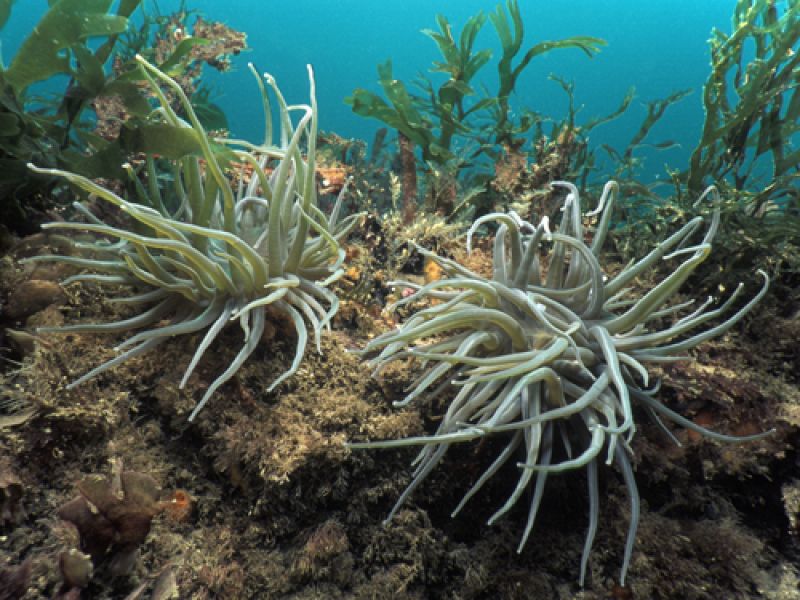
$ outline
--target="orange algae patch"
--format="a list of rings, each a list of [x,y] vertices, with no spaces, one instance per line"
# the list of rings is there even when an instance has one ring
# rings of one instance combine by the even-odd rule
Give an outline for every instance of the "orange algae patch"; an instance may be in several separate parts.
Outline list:
[[[194,507],[194,498],[187,492],[178,488],[165,500],[160,503],[159,507],[167,516],[171,521],[180,522],[187,520],[190,516]]]

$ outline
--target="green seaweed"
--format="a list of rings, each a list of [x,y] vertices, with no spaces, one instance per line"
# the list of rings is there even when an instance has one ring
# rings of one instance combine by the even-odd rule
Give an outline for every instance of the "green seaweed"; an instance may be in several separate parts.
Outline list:
[[[606,43],[602,39],[585,36],[576,36],[560,40],[540,42],[528,49],[518,62],[514,64],[522,48],[524,29],[517,0],[507,0],[504,9],[501,3],[489,17],[501,44],[502,54],[496,65],[498,84],[496,92],[491,94],[485,87],[478,93],[473,82],[476,76],[490,61],[493,54],[490,49],[475,49],[475,39],[488,18],[482,12],[468,19],[459,36],[454,35],[449,21],[442,15],[437,16],[438,31],[428,29],[423,32],[436,43],[442,59],[433,63],[432,72],[449,76],[440,86],[424,76],[414,83],[421,93],[412,93],[402,81],[394,78],[390,59],[378,66],[379,83],[386,98],[359,87],[345,100],[356,114],[378,120],[395,129],[418,146],[424,162],[431,162],[442,167],[454,158],[454,141],[458,138],[462,146],[472,142],[479,146],[478,154],[490,146],[510,142],[513,136],[530,127],[533,121],[514,124],[509,121],[509,99],[521,74],[534,58],[555,49],[574,48],[581,50],[591,57]],[[479,126],[474,122],[477,115],[489,118],[492,124]],[[490,140],[486,139],[486,130],[491,131]]]
[[[495,142],[500,145],[512,143],[514,131],[508,117],[510,113],[509,98],[513,92],[519,77],[532,59],[556,49],[580,49],[591,59],[606,43],[603,39],[587,36],[574,36],[560,40],[551,40],[540,42],[530,48],[516,65],[512,63],[521,50],[524,34],[524,29],[518,3],[514,0],[506,3],[510,19],[499,4],[490,18],[502,45],[502,56],[497,65],[499,84],[496,100],[495,120],[494,127],[496,134]]]
[[[790,1],[781,11],[771,0],[739,0],[734,11],[730,35],[714,28],[710,41],[711,72],[703,88],[704,124],[699,143],[692,152],[688,172],[678,176],[679,181],[685,182],[690,195],[704,186],[707,181],[726,181],[738,191],[760,185],[768,170],[771,182],[751,198],[758,209],[771,200],[792,195],[799,176],[800,150],[795,141],[800,128],[800,3]]]
[[[172,126],[147,124],[152,100],[143,89],[144,73],[133,57],[139,52],[151,56],[154,51],[148,46],[156,44],[169,25],[187,17],[187,12],[155,20],[145,14],[144,23],[137,28],[128,28],[130,16],[140,8],[141,0],[54,0],[43,14],[38,24],[23,42],[7,68],[0,67],[0,213],[5,224],[20,232],[35,230],[41,213],[51,204],[58,179],[47,176],[32,177],[25,165],[31,162],[43,167],[69,170],[88,177],[101,177],[126,181],[127,176],[122,166],[132,154],[150,152],[173,158],[202,152],[198,141]],[[199,36],[187,36],[156,63],[171,75],[198,78],[201,71],[191,54],[192,50],[212,42]],[[192,96],[203,124],[213,129],[227,128],[225,115],[211,100],[207,89],[199,87]],[[102,120],[95,107],[96,99],[113,99],[127,118],[114,136],[97,129]],[[54,87],[53,76],[68,76],[66,88],[53,99],[40,99],[29,90],[39,82]],[[0,26],[6,23],[13,1],[0,1]]]
[[[360,88],[354,91],[345,101],[352,106],[354,112],[362,116],[376,118],[404,135],[421,148],[424,160],[432,160],[438,162],[445,162],[454,156],[440,141],[442,137],[434,135],[432,119],[418,110],[416,101],[403,82],[394,78],[391,59],[378,66],[379,81],[388,102],[371,92]]]
[[[98,69],[100,73],[99,79],[103,80],[100,56],[96,56],[84,45],[86,40],[92,37],[115,35],[124,32],[127,26],[127,17],[108,14],[113,0],[61,0],[53,4],[24,42],[3,75],[4,79],[20,94],[32,84],[44,80],[60,73],[66,73],[91,86],[98,84]],[[71,55],[61,52],[70,48],[81,65],[76,69],[71,68]]]
[[[51,3],[49,8],[21,46],[7,67],[0,67],[0,211],[6,224],[22,230],[28,225],[30,209],[39,210],[48,204],[47,195],[52,188],[51,179],[31,178],[25,164],[31,161],[53,167],[66,162],[72,126],[90,100],[101,92],[106,82],[102,64],[109,58],[118,34],[125,30],[130,15],[136,8],[141,0],[128,0],[121,2],[115,14],[109,14],[112,4],[111,0],[60,0]],[[29,93],[30,86],[61,74],[71,76],[62,100],[53,108]],[[0,6],[0,24],[6,24],[13,2],[5,1]],[[87,45],[89,38],[106,37],[106,42],[93,52]]]
[[[0,0],[0,29],[4,27],[9,17],[10,17],[12,5],[14,4],[15,0]]]
[[[703,212],[703,207],[694,206],[693,195],[712,182],[721,190],[720,212],[722,224],[719,249],[698,271],[696,278],[708,287],[732,287],[742,271],[762,268],[772,275],[781,294],[797,295],[794,275],[800,267],[800,200],[800,149],[797,145],[800,123],[800,2],[777,3],[766,0],[738,0],[733,13],[730,34],[714,28],[710,40],[710,72],[703,88],[702,99],[705,115],[698,142],[690,155],[689,169],[671,171],[675,194],[670,198],[628,196],[624,202],[623,227],[619,230],[618,247],[623,259],[633,255],[646,245],[660,241],[677,222]]]

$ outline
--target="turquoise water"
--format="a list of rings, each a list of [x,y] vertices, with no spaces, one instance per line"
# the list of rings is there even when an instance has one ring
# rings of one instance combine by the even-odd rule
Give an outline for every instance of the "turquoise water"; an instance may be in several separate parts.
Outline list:
[[[734,0],[550,0],[520,0],[526,31],[524,48],[539,41],[587,34],[605,39],[609,45],[591,60],[578,50],[560,50],[536,59],[522,76],[511,105],[518,109],[527,107],[558,118],[564,115],[567,104],[565,94],[546,77],[552,72],[575,82],[576,101],[581,110],[579,121],[614,111],[630,86],[637,88],[637,99],[624,118],[593,131],[591,143],[606,143],[623,150],[646,113],[640,102],[661,98],[676,90],[690,88],[694,93],[670,109],[647,141],[655,143],[670,139],[681,146],[657,153],[644,151],[648,159],[642,175],[646,180],[664,176],[664,164],[683,169],[702,125],[701,87],[709,71],[707,40],[713,26],[728,31]],[[228,0],[190,0],[187,7],[198,9],[212,20],[219,20],[247,33],[252,50],[235,59],[235,71],[210,78],[220,91],[218,100],[228,115],[234,135],[255,138],[262,129],[257,92],[245,64],[250,61],[273,74],[290,102],[307,100],[306,62],[315,66],[322,129],[370,140],[379,123],[353,114],[343,100],[356,86],[378,91],[376,64],[391,57],[397,77],[409,82],[439,57],[434,43],[419,31],[435,27],[435,14],[446,14],[456,32],[473,13],[494,11],[494,0],[456,0],[433,2],[429,0]],[[2,35],[6,63],[48,5],[44,0],[18,1]],[[492,26],[487,21],[476,46],[499,49]],[[163,0],[157,4],[164,14],[178,7],[180,2]],[[486,67],[486,83],[492,88],[492,63]]]

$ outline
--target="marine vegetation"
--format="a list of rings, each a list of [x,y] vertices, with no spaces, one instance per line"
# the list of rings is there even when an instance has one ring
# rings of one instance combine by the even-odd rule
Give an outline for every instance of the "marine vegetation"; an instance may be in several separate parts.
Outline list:
[[[356,114],[378,119],[400,132],[420,148],[423,160],[443,164],[454,157],[452,146],[456,137],[477,138],[479,128],[468,120],[488,110],[495,119],[491,128],[495,145],[509,142],[513,134],[532,125],[532,120],[524,118],[516,124],[509,120],[509,99],[521,74],[534,58],[558,48],[578,48],[591,57],[606,43],[601,39],[585,36],[577,36],[560,40],[539,42],[533,46],[514,64],[522,47],[524,30],[517,0],[509,0],[506,4],[508,16],[501,3],[489,17],[501,43],[502,55],[496,63],[498,85],[495,95],[485,90],[479,96],[472,81],[493,56],[490,49],[474,50],[475,39],[488,18],[482,12],[469,18],[457,41],[445,16],[437,15],[439,31],[424,30],[425,34],[435,42],[443,59],[434,63],[431,72],[444,74],[447,78],[437,89],[428,78],[422,77],[416,83],[422,94],[412,94],[404,83],[394,78],[391,59],[378,66],[379,82],[387,100],[360,87],[346,100]]]
[[[539,115],[526,139],[520,137],[512,144],[506,144],[494,159],[494,173],[488,183],[488,192],[462,200],[456,208],[456,212],[469,204],[478,215],[496,211],[501,207],[511,207],[527,220],[537,221],[544,216],[552,216],[562,203],[556,190],[548,185],[551,181],[564,179],[573,181],[580,190],[601,188],[603,184],[596,181],[597,173],[603,174],[603,181],[610,177],[619,183],[628,196],[647,199],[651,202],[663,200],[653,190],[654,185],[640,182],[638,171],[644,161],[639,152],[646,147],[661,150],[674,147],[676,142],[667,140],[651,143],[649,137],[654,127],[663,117],[667,109],[687,96],[691,90],[678,91],[662,98],[644,102],[645,115],[625,146],[619,149],[607,144],[591,144],[590,139],[595,128],[615,120],[627,112],[635,97],[635,88],[631,87],[616,109],[607,114],[579,121],[580,106],[576,106],[574,94],[575,84],[552,74],[550,78],[564,90],[568,100],[566,114],[561,120]]]
[[[781,9],[773,2],[766,0],[739,0],[734,11],[730,35],[714,28],[710,41],[711,72],[703,88],[704,123],[699,143],[693,151],[688,172],[682,176],[690,193],[696,193],[708,181],[727,181],[740,191],[756,186],[760,191],[752,197],[758,208],[768,200],[779,200],[796,191],[800,150],[797,146],[797,134],[800,129],[800,6],[795,2],[789,2]]]
[[[88,177],[124,180],[126,176],[120,166],[131,154],[147,151],[168,155],[175,153],[176,132],[173,128],[140,127],[152,109],[143,91],[134,53],[141,53],[181,83],[202,123],[215,129],[227,126],[223,112],[210,101],[208,89],[201,82],[202,68],[207,64],[221,70],[227,67],[227,56],[245,48],[244,35],[199,19],[192,29],[186,23],[186,13],[160,18],[156,24],[148,14],[137,28],[133,20],[142,0],[59,0],[52,3],[6,67],[0,64],[0,216],[4,225],[21,232],[35,231],[45,210],[54,203],[53,191],[60,180],[46,177],[30,177],[27,163],[77,172]],[[9,18],[13,0],[0,0],[0,30]]]
[[[136,27],[131,27],[122,35],[115,54],[115,71],[125,71],[125,65],[133,62],[138,53],[167,73],[176,80],[189,98],[197,116],[207,130],[228,130],[229,126],[226,115],[221,107],[211,101],[214,92],[204,79],[204,67],[209,66],[220,72],[226,72],[231,69],[233,57],[247,50],[247,34],[235,30],[220,22],[207,21],[199,11],[187,9],[183,1],[177,11],[163,15],[155,2],[152,10],[141,9],[141,23]],[[173,108],[182,115],[180,103],[173,98]],[[188,23],[194,17],[193,24]]]
[[[112,461],[111,473],[107,476],[95,474],[80,478],[75,484],[77,495],[57,508],[57,515],[62,521],[62,538],[66,548],[58,554],[57,566],[62,582],[54,598],[58,600],[74,599],[91,592],[90,587],[101,587],[111,579],[131,574],[137,563],[139,551],[150,536],[154,519],[159,515],[164,515],[174,523],[184,520],[191,509],[191,498],[187,492],[179,489],[167,494],[153,477],[147,473],[126,469],[121,459],[117,458]],[[157,579],[175,578],[168,566]],[[153,593],[152,598],[165,597],[170,595]],[[135,597],[143,597],[140,592]]]
[[[89,270],[66,279],[65,284],[84,281],[137,287],[137,295],[115,299],[117,303],[142,308],[138,315],[108,324],[84,323],[39,331],[58,332],[120,333],[146,328],[116,346],[122,353],[70,383],[69,389],[178,335],[206,332],[179,384],[183,387],[206,351],[230,320],[238,321],[244,333],[243,346],[225,371],[212,382],[188,419],[192,420],[221,385],[231,378],[259,344],[269,312],[293,323],[297,336],[297,349],[291,366],[270,387],[274,388],[298,369],[306,347],[309,322],[319,350],[321,333],[337,310],[338,300],[327,286],[341,276],[344,252],[339,243],[356,221],[357,214],[340,221],[340,201],[328,217],[316,205],[315,156],[317,117],[313,74],[309,66],[310,105],[287,105],[272,76],[257,77],[266,116],[264,145],[209,138],[179,83],[139,56],[143,76],[160,102],[150,121],[181,130],[197,151],[170,162],[171,172],[158,172],[164,161],[148,155],[138,171],[129,163],[126,168],[137,194],[132,201],[76,173],[30,166],[36,172],[60,177],[117,208],[131,222],[127,225],[106,224],[81,204],[74,205],[86,222],[52,222],[43,228],[95,233],[97,241],[74,243],[83,256],[38,256],[35,261],[56,261]],[[274,142],[268,86],[277,99],[280,122],[279,134]],[[234,185],[225,168],[250,168],[254,174],[246,184],[243,176]],[[185,122],[173,111],[166,91],[178,98],[189,120]],[[293,113],[300,113],[295,126]]]
[[[598,259],[608,233],[618,188],[614,181],[607,183],[593,216],[599,218],[592,236],[584,229],[578,190],[573,184],[559,181],[552,184],[567,191],[562,221],[551,233],[547,217],[536,227],[512,212],[489,214],[475,221],[467,237],[468,251],[476,229],[490,220],[499,224],[494,241],[492,276],[483,277],[456,262],[419,249],[439,265],[447,277],[424,285],[402,282],[394,284],[415,291],[394,306],[427,302],[427,307],[415,311],[401,326],[370,341],[363,350],[373,357],[376,374],[393,361],[414,358],[424,367],[396,406],[404,406],[425,394],[439,397],[451,390],[454,394],[435,434],[405,439],[351,443],[351,448],[389,448],[420,445],[411,482],[389,514],[388,520],[439,464],[452,444],[505,435],[506,445],[453,510],[454,516],[509,460],[520,454],[519,478],[513,493],[489,520],[490,525],[509,511],[532,486],[530,509],[518,552],[529,538],[549,474],[586,468],[589,500],[589,522],[580,568],[580,583],[584,581],[599,518],[598,466],[601,461],[618,467],[630,495],[630,521],[620,579],[624,585],[637,529],[640,506],[632,465],[631,441],[636,429],[634,406],[638,405],[677,443],[662,418],[720,441],[756,440],[767,434],[738,437],[712,432],[673,411],[655,398],[660,384],[651,380],[645,365],[687,359],[688,350],[730,329],[766,294],[769,282],[764,272],[761,290],[743,305],[737,304],[743,285],[719,305],[710,298],[699,304],[674,299],[679,287],[709,255],[721,216],[716,208],[708,221],[696,216],[645,256],[615,273],[605,270]],[[672,262],[669,274],[642,296],[632,293],[638,279],[664,261]],[[710,186],[696,202],[720,203],[717,190]],[[718,323],[698,331],[701,326],[714,321]]]
[[[443,74],[446,78],[440,86],[424,76],[413,82],[420,92],[412,93],[404,82],[395,78],[390,59],[378,66],[379,82],[385,98],[362,88],[356,89],[346,101],[356,114],[380,120],[399,133],[404,173],[413,173],[417,167],[413,148],[419,148],[423,163],[430,163],[440,170],[452,164],[466,145],[477,155],[483,153],[485,149],[510,144],[515,136],[528,130],[536,121],[528,110],[517,119],[510,119],[511,110],[509,100],[522,73],[534,58],[559,48],[578,48],[591,57],[606,43],[602,39],[586,36],[576,36],[559,40],[543,41],[533,45],[520,57],[524,35],[524,28],[517,0],[508,0],[504,9],[501,3],[489,16],[503,51],[496,63],[497,89],[493,94],[484,87],[478,93],[474,79],[493,57],[490,49],[475,50],[475,39],[488,18],[482,12],[468,19],[457,40],[447,19],[442,15],[437,16],[438,31],[428,30],[423,32],[437,44],[442,60],[433,63],[432,72]],[[416,190],[407,189],[405,193],[416,199]],[[409,177],[412,186],[417,179]],[[455,198],[448,198],[451,205]]]
[[[764,267],[781,287],[784,273],[791,280],[800,266],[800,250],[796,242],[800,237],[800,150],[798,143],[800,124],[800,6],[797,2],[777,3],[766,0],[739,0],[733,12],[730,33],[714,28],[709,43],[711,69],[701,95],[705,118],[695,147],[692,151],[688,170],[670,172],[676,190],[669,201],[651,195],[626,198],[624,246],[619,248],[624,257],[631,256],[666,237],[675,225],[697,214],[692,200],[710,181],[722,190],[721,229],[718,249],[698,274],[704,281],[729,287],[735,285],[730,274]],[[796,294],[797,282],[788,281],[789,293]]]
[[[0,64],[0,215],[4,224],[23,230],[31,208],[37,202],[44,206],[46,194],[53,185],[41,178],[31,178],[25,164],[30,160],[48,166],[62,165],[69,160],[74,137],[73,125],[88,102],[107,82],[102,71],[120,34],[126,30],[129,17],[139,4],[139,0],[121,2],[116,14],[108,14],[112,4],[111,0],[85,2],[80,0],[61,0],[53,3],[7,66]],[[68,74],[71,79],[63,98],[53,110],[49,110],[40,99],[32,95],[29,89],[32,84],[49,80],[58,74]],[[0,30],[10,16],[12,1],[0,2]],[[106,42],[93,51],[86,45],[89,37],[106,37]]]
[[[726,273],[763,267],[787,286],[790,294],[797,296],[796,274],[800,266],[800,151],[798,144],[800,130],[800,3],[776,3],[763,0],[739,0],[733,13],[731,33],[727,34],[715,29],[710,40],[711,72],[703,88],[704,123],[699,143],[693,151],[688,172],[674,175],[690,195],[709,181],[720,181],[728,201],[722,210],[722,222],[727,235],[721,240],[723,249],[703,275],[730,286]],[[687,208],[687,201],[679,197],[678,208]]]

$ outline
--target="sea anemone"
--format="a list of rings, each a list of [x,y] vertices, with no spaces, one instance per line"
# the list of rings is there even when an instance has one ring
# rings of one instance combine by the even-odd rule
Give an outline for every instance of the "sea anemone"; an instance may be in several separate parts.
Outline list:
[[[447,277],[421,286],[406,282],[393,283],[416,291],[396,305],[428,301],[429,306],[413,314],[403,325],[370,341],[363,351],[373,357],[376,373],[393,360],[415,358],[424,368],[397,406],[405,406],[426,392],[437,398],[453,387],[453,396],[435,434],[405,439],[350,444],[350,448],[381,448],[422,445],[410,485],[398,499],[387,521],[436,467],[452,444],[494,436],[506,436],[507,444],[455,508],[453,516],[516,454],[521,454],[518,483],[506,502],[489,520],[490,525],[506,514],[532,485],[530,511],[518,550],[523,548],[532,529],[548,475],[585,467],[588,481],[589,524],[579,570],[582,586],[599,518],[598,462],[615,463],[630,495],[630,523],[620,581],[624,583],[634,543],[640,507],[631,461],[631,439],[636,429],[633,406],[637,403],[677,443],[662,418],[721,441],[755,440],[767,434],[736,437],[709,431],[664,406],[655,396],[659,383],[652,384],[644,364],[683,360],[687,350],[730,329],[764,296],[768,287],[767,275],[758,294],[717,325],[697,332],[697,328],[733,309],[742,288],[741,284],[726,302],[715,306],[711,298],[692,311],[692,301],[668,305],[675,293],[708,254],[721,217],[715,209],[700,243],[690,242],[705,220],[698,215],[645,256],[614,274],[604,272],[598,259],[608,231],[618,186],[614,181],[605,185],[597,210],[588,215],[600,219],[590,242],[586,242],[578,191],[570,182],[552,183],[567,190],[562,219],[557,231],[551,233],[546,218],[536,227],[514,213],[485,215],[474,223],[467,236],[468,251],[476,228],[491,220],[499,224],[494,241],[492,277],[487,279],[456,262],[417,248],[440,265]],[[640,297],[633,297],[632,285],[638,276],[650,273],[662,260],[682,259],[661,282]],[[699,200],[719,201],[717,190],[711,186]],[[547,255],[549,265],[544,275],[539,256]]]
[[[29,166],[35,172],[58,176],[120,209],[128,219],[125,225],[108,225],[79,203],[74,206],[87,222],[50,222],[42,228],[90,232],[97,235],[97,241],[74,243],[83,256],[37,256],[33,260],[66,263],[89,271],[66,279],[63,284],[85,281],[103,284],[136,286],[138,294],[113,300],[120,304],[144,308],[137,316],[110,323],[85,323],[39,330],[47,332],[121,333],[143,328],[115,348],[123,352],[70,383],[69,389],[176,336],[205,332],[179,384],[183,387],[206,351],[227,323],[236,319],[244,332],[243,346],[229,365],[210,385],[188,419],[192,421],[216,390],[233,376],[258,345],[264,331],[268,308],[294,324],[298,344],[292,364],[272,385],[270,390],[297,371],[305,350],[310,322],[319,352],[321,334],[338,308],[337,296],[326,287],[343,274],[344,252],[339,243],[355,223],[355,215],[340,221],[341,194],[329,217],[316,206],[315,155],[317,116],[313,74],[309,66],[310,105],[287,105],[272,76],[257,77],[267,118],[264,145],[208,137],[182,89],[173,79],[138,56],[143,76],[160,104],[151,117],[155,125],[166,126],[193,139],[198,150],[172,162],[169,176],[156,172],[165,161],[147,155],[143,174],[126,165],[136,197],[135,203],[78,174]],[[224,168],[237,161],[253,171],[252,179],[233,184]],[[274,143],[268,86],[277,98],[280,125],[278,143]],[[165,88],[178,99],[189,122],[178,116],[171,106]],[[291,117],[296,111],[300,115],[295,126]]]

